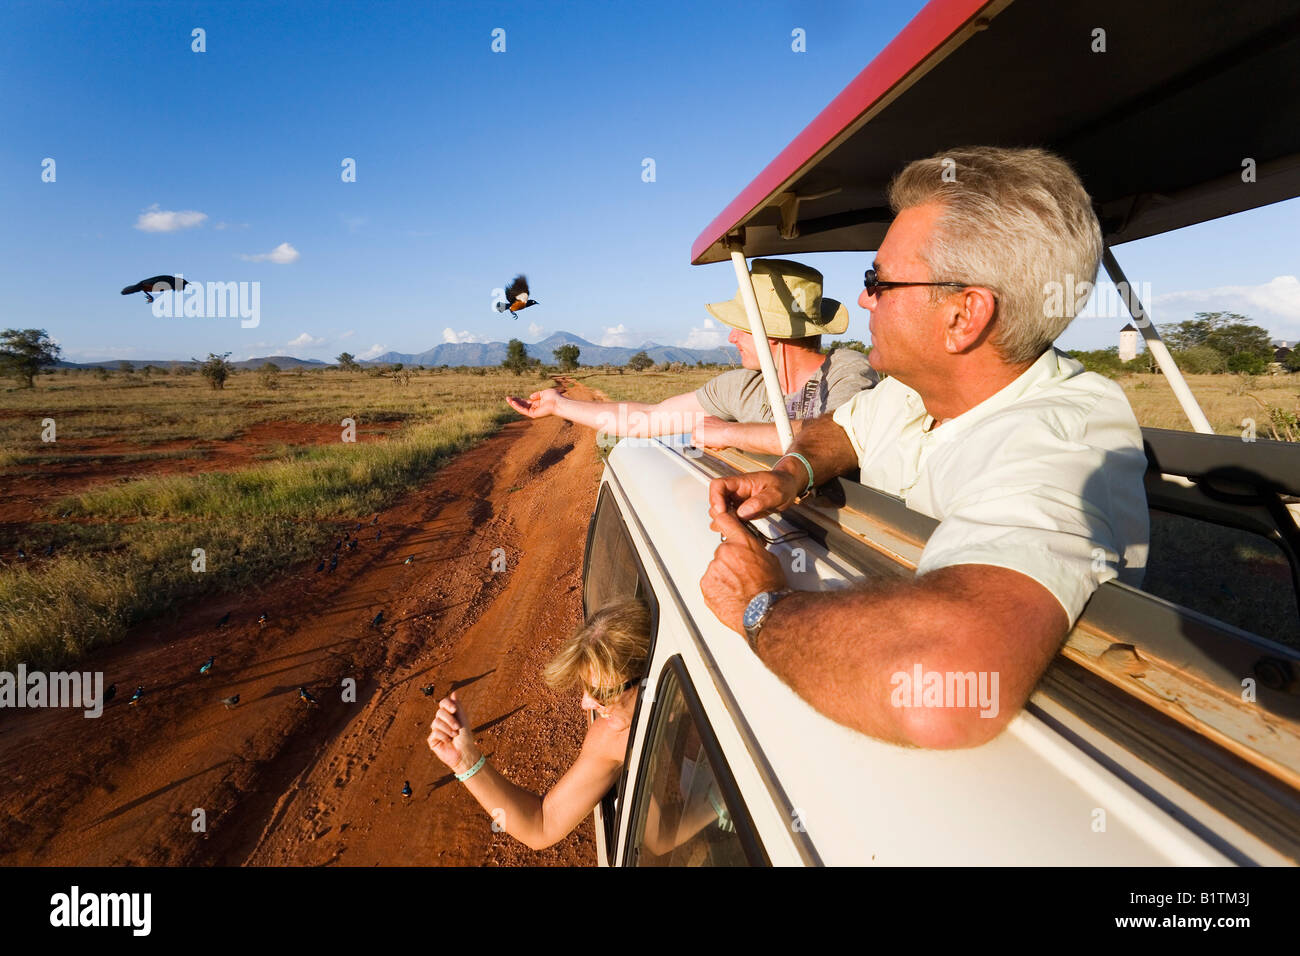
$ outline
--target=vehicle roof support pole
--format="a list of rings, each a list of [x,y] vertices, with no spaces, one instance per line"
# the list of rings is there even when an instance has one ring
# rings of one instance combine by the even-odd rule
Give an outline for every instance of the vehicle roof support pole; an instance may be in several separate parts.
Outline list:
[[[784,396],[781,391],[773,358],[744,254],[738,243],[732,241],[727,244],[735,270],[739,288],[745,308],[764,380],[769,405],[772,411],[783,451],[789,448],[793,441],[793,432],[786,412]]]
[[[1191,391],[1186,381],[1109,247],[1105,246],[1103,253],[1103,262],[1107,273],[1123,300],[1136,327],[1140,330],[1148,349],[1164,374],[1178,401],[1196,432],[1214,435],[1214,431]]]

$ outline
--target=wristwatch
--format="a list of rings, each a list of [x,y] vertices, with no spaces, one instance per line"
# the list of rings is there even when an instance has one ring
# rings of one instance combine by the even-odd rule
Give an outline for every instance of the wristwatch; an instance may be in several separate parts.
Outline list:
[[[756,642],[760,630],[770,616],[772,610],[778,602],[792,593],[790,588],[773,592],[765,591],[755,595],[747,605],[742,620],[745,636],[751,648],[756,651]]]

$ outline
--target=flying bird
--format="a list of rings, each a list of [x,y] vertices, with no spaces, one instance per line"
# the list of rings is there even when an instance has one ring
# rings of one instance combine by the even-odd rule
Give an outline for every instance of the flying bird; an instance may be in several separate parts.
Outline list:
[[[228,610],[217,622],[216,627],[220,628],[225,626],[229,621],[230,617],[230,613]]]
[[[221,698],[220,701],[228,710],[238,705],[240,698],[240,694],[236,694],[229,697]]]
[[[409,780],[405,781],[401,792],[404,797],[408,797],[412,796],[413,791],[410,785]]]
[[[215,662],[215,656],[210,656],[206,662],[199,669],[200,674],[206,675],[210,673]]]
[[[138,292],[143,292],[150,303],[154,302],[154,294],[164,291],[174,291],[179,280],[181,290],[193,284],[183,278],[167,275],[158,275],[141,281],[133,285],[121,289],[121,295],[128,295]]]
[[[302,701],[309,704],[317,704],[318,702],[316,698],[304,687],[300,686],[299,691],[299,696]]]
[[[434,695],[435,686],[434,684],[430,684],[420,688],[421,692],[424,696],[428,697]]]
[[[383,612],[382,610],[376,614],[371,623],[372,626],[378,626],[382,623],[384,618]]]
[[[520,274],[513,279],[506,289],[506,301],[495,303],[497,311],[503,313],[509,310],[515,318],[520,310],[539,304],[530,297],[526,276]]]
[[[144,690],[143,685],[138,685],[129,701],[129,705],[134,705],[143,696]]]

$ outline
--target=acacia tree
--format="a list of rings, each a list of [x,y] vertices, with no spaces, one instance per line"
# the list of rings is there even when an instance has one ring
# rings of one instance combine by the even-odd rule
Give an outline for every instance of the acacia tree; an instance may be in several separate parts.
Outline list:
[[[643,371],[648,368],[654,365],[653,359],[643,350],[633,355],[627,360],[626,367],[631,370],[637,372]]]
[[[210,353],[206,361],[200,362],[196,357],[192,360],[200,365],[199,369],[200,373],[208,382],[211,388],[215,390],[224,389],[225,381],[233,370],[227,359],[231,352],[220,354]]]
[[[580,350],[578,346],[574,344],[566,344],[552,351],[561,370],[566,371],[572,371],[578,367],[578,359],[580,354]]]
[[[507,345],[507,357],[501,364],[518,376],[528,369],[540,365],[540,359],[531,358],[527,355],[524,344],[521,340],[511,339]]]
[[[336,360],[341,370],[350,372],[359,370],[360,366],[351,353],[345,351],[337,356]]]
[[[50,339],[45,329],[5,329],[0,335],[0,374],[14,375],[29,388],[34,386],[34,378],[41,368],[54,365],[61,354],[61,348]]]

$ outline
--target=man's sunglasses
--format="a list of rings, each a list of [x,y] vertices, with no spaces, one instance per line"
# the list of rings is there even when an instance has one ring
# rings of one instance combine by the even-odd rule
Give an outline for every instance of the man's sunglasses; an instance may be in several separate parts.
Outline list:
[[[869,295],[875,297],[884,289],[918,286],[966,288],[971,284],[966,283],[946,282],[903,282],[878,280],[876,269],[869,269],[865,271],[864,285]]]
[[[615,688],[593,688],[584,681],[583,685],[587,694],[602,706],[608,706],[617,700],[621,695],[641,682],[641,678],[634,678]]]

